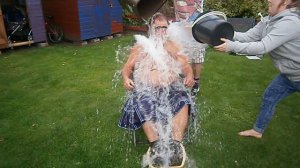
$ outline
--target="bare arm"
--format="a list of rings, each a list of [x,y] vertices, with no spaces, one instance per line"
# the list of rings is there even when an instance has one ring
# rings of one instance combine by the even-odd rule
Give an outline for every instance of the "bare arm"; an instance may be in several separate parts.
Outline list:
[[[123,83],[124,87],[128,90],[132,90],[134,87],[134,83],[132,79],[131,78],[134,68],[136,61],[137,56],[139,51],[140,51],[140,47],[138,46],[134,46],[131,50],[129,57],[122,70]]]
[[[192,68],[188,62],[188,58],[180,53],[179,46],[175,43],[171,41],[168,41],[165,46],[166,49],[169,54],[174,58],[181,63],[182,71],[185,77],[184,80],[184,84],[189,87],[192,87],[194,84],[194,79],[193,72]]]
[[[188,60],[185,56],[179,55],[177,55],[177,60],[181,63],[182,67],[182,71],[185,77],[184,80],[184,84],[189,87],[192,87],[193,86],[195,81],[194,80],[193,72],[192,68],[188,62]]]

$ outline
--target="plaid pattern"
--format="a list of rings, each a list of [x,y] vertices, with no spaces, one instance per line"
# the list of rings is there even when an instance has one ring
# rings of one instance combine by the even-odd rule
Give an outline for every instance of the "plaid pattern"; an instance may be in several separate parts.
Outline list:
[[[126,102],[122,110],[122,115],[120,119],[118,124],[120,127],[132,130],[135,130],[141,127],[144,122],[149,121],[166,121],[169,115],[174,116],[185,106],[183,105],[189,105],[189,114],[194,116],[195,112],[191,98],[185,88],[181,88],[177,86],[172,85],[171,87],[167,88],[145,89],[139,92],[133,91]]]

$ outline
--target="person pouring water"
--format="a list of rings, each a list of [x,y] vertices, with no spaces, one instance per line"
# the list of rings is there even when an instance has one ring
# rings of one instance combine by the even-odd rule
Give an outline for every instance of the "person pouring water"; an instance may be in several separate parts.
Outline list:
[[[222,52],[232,52],[251,55],[269,54],[275,66],[281,73],[272,80],[266,89],[263,96],[259,114],[253,127],[253,128],[245,131],[239,132],[239,136],[248,136],[258,138],[262,138],[264,132],[275,112],[275,107],[279,101],[293,93],[300,91],[300,15],[300,0],[268,0],[268,16],[265,17],[253,28],[244,33],[236,32],[234,34],[233,40],[221,39],[224,43],[213,48]]]

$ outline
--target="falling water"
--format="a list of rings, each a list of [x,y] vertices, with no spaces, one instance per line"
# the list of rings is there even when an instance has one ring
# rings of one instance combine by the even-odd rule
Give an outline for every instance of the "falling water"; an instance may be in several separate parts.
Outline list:
[[[192,24],[191,22],[183,21],[181,22],[175,22],[171,23],[167,31],[167,33],[169,37],[171,40],[176,42],[181,46],[182,50],[181,49],[182,53],[180,54],[188,55],[193,54],[197,54],[192,52],[203,52],[201,51],[209,46],[206,44],[197,42],[194,38],[192,34]]]
[[[142,60],[144,61],[139,62],[139,66],[144,68],[137,69],[134,76],[137,82],[136,87],[137,92],[143,93],[144,89],[146,89],[145,93],[149,98],[151,100],[158,100],[157,104],[153,104],[151,108],[155,110],[156,122],[156,130],[158,134],[160,144],[164,150],[160,153],[163,157],[163,162],[165,166],[169,165],[169,159],[171,155],[171,151],[169,147],[172,129],[172,107],[170,103],[170,98],[169,98],[171,89],[169,85],[175,83],[175,87],[177,87],[181,90],[186,90],[185,86],[179,81],[175,81],[175,78],[181,78],[178,76],[180,73],[180,67],[179,63],[169,56],[161,44],[154,40],[143,36],[136,35],[135,37],[138,45],[140,45],[144,48],[144,52],[149,55]],[[157,76],[153,77],[153,72],[150,71],[151,67],[146,68],[144,67],[156,65],[155,68],[159,73]],[[149,162],[149,158],[146,157],[145,163]],[[169,74],[177,74],[177,76],[173,76]],[[157,80],[153,80],[154,77]],[[159,90],[156,89],[158,86]],[[151,93],[151,95],[148,94]]]
[[[159,98],[157,103],[151,105],[150,109],[155,110],[156,122],[156,129],[164,150],[163,152],[165,167],[168,167],[169,163],[169,158],[172,153],[169,147],[172,130],[172,107],[170,104],[170,84],[177,90],[187,91],[189,89],[185,87],[180,76],[181,72],[180,64],[173,58],[169,56],[163,46],[164,46],[165,41],[160,41],[140,35],[135,35],[134,37],[136,42],[135,45],[142,46],[143,50],[138,56],[133,77],[135,84],[134,91],[128,91],[126,95],[126,99],[130,99],[132,97],[134,92],[142,95],[146,95],[150,101]],[[189,28],[181,23],[174,23],[169,26],[167,33],[168,33],[167,38],[178,43],[182,46],[181,54],[187,55],[188,51],[187,49],[189,45],[194,45],[195,41],[189,31]],[[118,47],[115,60],[120,65],[124,64],[130,51],[131,47]],[[114,89],[120,83],[121,75],[121,70],[118,70],[115,74],[112,81]],[[145,154],[142,164],[143,167],[149,165],[150,161],[148,157]],[[155,74],[150,69],[156,69],[159,73]],[[137,103],[142,105],[142,101]],[[189,98],[192,103],[191,96]]]
[[[123,65],[126,60],[126,58],[127,58],[131,48],[128,44],[128,46],[124,46],[118,45],[117,50],[115,52],[115,61],[118,66],[119,64],[119,68],[115,73],[112,79],[112,89],[116,89],[119,84],[120,84],[121,80],[121,66],[123,66]]]

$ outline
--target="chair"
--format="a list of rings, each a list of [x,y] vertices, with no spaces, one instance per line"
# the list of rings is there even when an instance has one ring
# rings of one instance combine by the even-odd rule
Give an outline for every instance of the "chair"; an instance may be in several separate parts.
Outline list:
[[[138,129],[140,130],[130,130],[132,144],[135,146],[138,144],[145,144],[150,143],[145,139],[138,139],[137,134],[138,131],[143,129]]]
[[[191,141],[191,133],[196,130],[192,130],[195,129],[197,125],[196,120],[197,117],[195,116],[190,115],[189,117],[190,117],[187,129],[185,133],[185,135],[183,139],[183,141],[187,143]],[[135,131],[136,130],[130,130],[129,132],[131,135],[131,140],[133,145],[136,146],[138,144],[145,144],[149,143],[145,138],[142,140],[138,139],[136,135],[138,135],[135,133],[139,130]],[[195,109],[196,107],[196,106],[195,102],[197,101],[197,97],[192,97],[192,99],[194,103]],[[189,94],[191,94],[190,91]],[[138,129],[141,130],[143,129]]]

